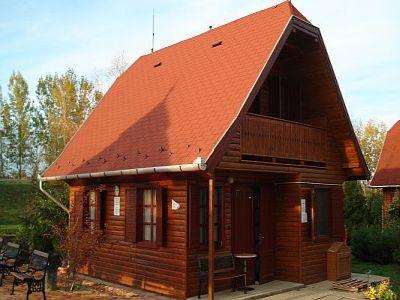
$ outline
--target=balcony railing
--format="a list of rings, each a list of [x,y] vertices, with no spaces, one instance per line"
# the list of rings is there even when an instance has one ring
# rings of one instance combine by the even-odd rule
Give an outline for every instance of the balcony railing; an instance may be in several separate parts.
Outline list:
[[[326,133],[325,129],[305,124],[264,116],[249,114],[244,118],[241,133],[241,155],[285,159],[314,162],[325,162],[326,142]]]

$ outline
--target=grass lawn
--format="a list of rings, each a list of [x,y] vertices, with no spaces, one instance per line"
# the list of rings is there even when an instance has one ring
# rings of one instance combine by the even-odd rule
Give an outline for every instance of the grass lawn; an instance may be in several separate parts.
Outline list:
[[[24,209],[28,200],[32,198],[34,192],[35,186],[31,182],[25,181],[8,181],[6,182],[0,182],[0,234],[9,234],[15,232],[21,222],[20,218],[23,214]]]
[[[393,286],[393,290],[400,296],[400,264],[391,264],[383,265],[372,262],[368,262],[360,261],[353,257],[352,260],[352,272],[357,273],[367,273],[370,269],[372,274],[381,276],[390,277]]]

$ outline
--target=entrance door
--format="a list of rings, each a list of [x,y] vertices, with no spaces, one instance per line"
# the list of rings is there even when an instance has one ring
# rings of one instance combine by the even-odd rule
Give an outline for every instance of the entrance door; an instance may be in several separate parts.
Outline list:
[[[256,253],[254,233],[254,202],[255,194],[253,189],[248,187],[237,187],[234,189],[232,223],[233,225],[233,254],[246,253]],[[251,284],[255,281],[255,260],[249,260],[247,263],[247,282]]]
[[[256,234],[256,252],[258,255],[258,267],[257,265],[258,274],[257,278],[260,283],[264,283],[273,280],[274,274],[274,239],[273,235],[274,229],[274,211],[273,213],[274,190],[272,185],[264,185],[261,189],[259,200],[259,209],[257,210],[259,215],[256,219],[259,220],[258,234]]]
[[[273,279],[273,272],[274,268],[273,263],[273,210],[273,190],[272,186],[263,186],[260,190],[247,187],[237,187],[234,189],[232,221],[233,227],[233,253],[257,253],[257,259],[248,263],[248,274],[249,282],[255,280],[263,283]]]

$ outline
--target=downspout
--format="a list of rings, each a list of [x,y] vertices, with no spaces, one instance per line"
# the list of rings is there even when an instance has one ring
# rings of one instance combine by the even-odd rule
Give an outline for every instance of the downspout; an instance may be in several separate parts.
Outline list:
[[[70,212],[68,208],[59,201],[56,199],[48,192],[43,188],[43,180],[41,176],[39,175],[38,174],[39,187],[40,191],[56,204],[58,206],[64,210],[68,215],[69,220],[70,218]]]

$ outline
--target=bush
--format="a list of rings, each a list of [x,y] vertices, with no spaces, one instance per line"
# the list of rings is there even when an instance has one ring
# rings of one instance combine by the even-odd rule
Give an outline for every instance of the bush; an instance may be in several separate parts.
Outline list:
[[[360,260],[369,261],[373,261],[382,264],[386,264],[399,261],[400,257],[400,230],[394,227],[388,228],[383,231],[378,227],[363,227],[352,231],[350,237],[350,242],[353,255]]]

